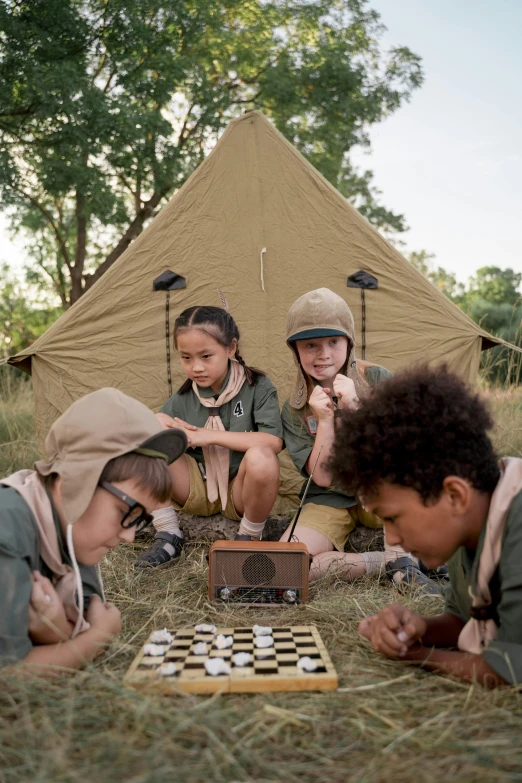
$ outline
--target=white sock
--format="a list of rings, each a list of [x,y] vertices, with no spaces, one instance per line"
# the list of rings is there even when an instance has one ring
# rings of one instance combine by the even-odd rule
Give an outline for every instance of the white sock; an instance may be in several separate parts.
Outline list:
[[[265,526],[266,520],[261,523],[254,523],[247,519],[247,518],[244,514],[240,523],[238,533],[241,535],[248,535],[260,539],[262,535]]]
[[[153,512],[153,525],[158,532],[166,532],[177,535],[180,538],[184,538],[184,535],[180,528],[177,512],[171,505],[157,510]]]
[[[418,560],[414,556],[407,552],[400,546],[391,546],[387,544],[385,538],[384,545],[384,550],[385,560],[386,564],[394,561],[398,559],[403,557],[407,557],[411,559],[414,563],[418,564]]]
[[[384,569],[385,562],[385,553],[381,551],[362,552],[361,555],[365,563],[367,575],[374,575]]]

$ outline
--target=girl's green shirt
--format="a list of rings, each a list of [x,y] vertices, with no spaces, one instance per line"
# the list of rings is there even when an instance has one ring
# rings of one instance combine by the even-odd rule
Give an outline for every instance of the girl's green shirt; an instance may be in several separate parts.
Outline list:
[[[233,399],[221,406],[220,414],[225,430],[232,432],[265,432],[283,439],[283,430],[276,388],[267,376],[260,376],[252,386],[245,381],[239,392]],[[191,388],[186,394],[175,393],[159,410],[174,418],[177,417],[197,427],[204,427],[209,415],[209,409],[201,404],[193,390]],[[245,452],[230,451],[230,475],[231,479],[236,475]],[[210,388],[199,388],[201,397],[217,398],[228,384],[228,374],[219,393],[215,394]],[[193,457],[200,463],[204,463],[202,448],[188,448],[187,454]]]
[[[283,424],[285,445],[297,470],[308,480],[307,463],[313,448],[315,437],[313,416],[311,421],[307,418],[307,414],[293,410],[288,400],[284,403],[281,415]],[[312,502],[316,504],[339,508],[348,508],[357,504],[355,497],[344,492],[338,487],[327,488],[318,486],[312,481],[309,488],[306,502]],[[391,377],[391,372],[380,366],[371,366],[366,369],[365,378],[371,387]],[[304,491],[305,481],[300,492],[300,498]]]

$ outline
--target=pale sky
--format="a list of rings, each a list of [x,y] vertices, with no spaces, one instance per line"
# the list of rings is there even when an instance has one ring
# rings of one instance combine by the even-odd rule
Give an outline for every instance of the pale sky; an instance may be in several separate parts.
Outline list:
[[[522,255],[520,185],[522,181],[522,55],[520,47],[522,28],[522,0],[402,0],[369,0],[388,29],[384,41],[385,45],[405,45],[421,56],[426,77],[423,87],[415,92],[411,101],[371,131],[372,150],[369,155],[354,151],[354,161],[375,172],[375,183],[382,192],[382,201],[387,207],[404,214],[410,230],[402,236],[408,250],[426,250],[436,254],[436,263],[455,273],[464,281],[480,266],[491,265],[522,271]],[[24,256],[21,242],[11,242],[5,230],[5,221],[0,217],[0,258],[20,269]]]
[[[522,50],[520,46],[522,31],[522,0],[370,0],[370,6],[379,12],[388,30],[384,39],[387,45],[405,45],[421,56],[426,78],[423,86],[413,94],[411,101],[371,131],[372,153],[368,156],[355,155],[355,160],[373,170],[385,206],[405,215],[410,231],[402,235],[408,249],[435,252],[436,263],[455,273],[464,281],[480,266],[493,265],[522,272],[521,204],[522,162]]]

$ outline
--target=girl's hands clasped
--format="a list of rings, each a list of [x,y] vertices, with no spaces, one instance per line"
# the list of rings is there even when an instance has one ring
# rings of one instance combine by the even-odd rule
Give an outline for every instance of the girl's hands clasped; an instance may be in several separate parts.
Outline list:
[[[333,420],[334,412],[334,405],[331,396],[331,391],[320,386],[315,386],[309,398],[309,405],[314,415],[318,421]]]
[[[215,436],[215,431],[195,426],[179,418],[175,417],[173,420],[175,427],[184,430],[188,439],[188,443],[190,447],[200,447],[212,445],[212,432]]]
[[[191,447],[200,447],[212,445],[211,435],[211,431],[204,428],[200,428],[185,421],[177,417],[173,417],[161,412],[155,414],[158,419],[165,429],[175,428],[184,430],[188,439],[188,445]]]
[[[339,402],[339,407],[346,410],[356,410],[359,404],[359,400],[355,388],[354,380],[342,374],[337,374],[334,379],[333,384],[333,391]]]

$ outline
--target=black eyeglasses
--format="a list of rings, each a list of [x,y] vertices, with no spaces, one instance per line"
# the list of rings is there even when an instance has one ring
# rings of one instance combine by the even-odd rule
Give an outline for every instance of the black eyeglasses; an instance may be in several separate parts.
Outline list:
[[[125,503],[129,509],[121,520],[121,525],[125,530],[136,526],[136,532],[143,530],[147,525],[153,521],[153,516],[147,512],[144,506],[126,494],[122,492],[110,483],[111,482],[103,481],[98,485]]]

